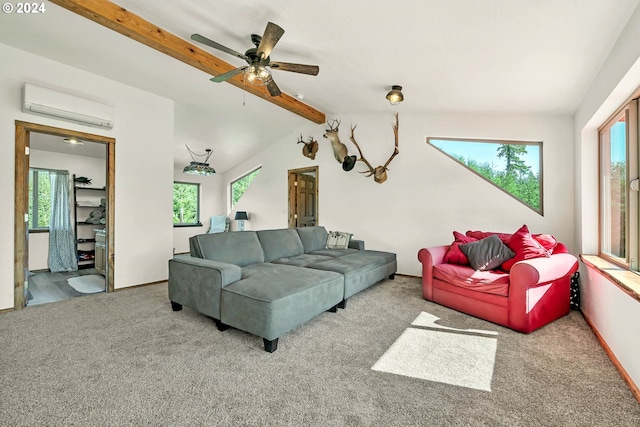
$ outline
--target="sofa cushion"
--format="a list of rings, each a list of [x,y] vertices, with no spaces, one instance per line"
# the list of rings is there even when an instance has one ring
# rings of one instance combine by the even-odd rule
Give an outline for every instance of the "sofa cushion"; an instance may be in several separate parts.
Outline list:
[[[325,255],[313,254],[301,254],[289,257],[285,257],[270,261],[275,264],[282,264],[298,266],[304,267],[315,263],[333,259],[333,257]]]
[[[336,272],[344,275],[344,300],[395,273],[397,269],[396,253],[368,250],[363,250],[330,260],[308,265],[309,268]]]
[[[299,227],[295,229],[299,235],[300,239],[302,242],[305,253],[308,253],[325,248],[326,243],[328,234],[325,228],[321,226],[313,226],[311,227]]]
[[[453,232],[454,238],[453,242],[445,254],[443,260],[444,263],[458,264],[463,265],[469,265],[469,260],[465,254],[460,250],[459,245],[468,243],[478,240],[476,239],[465,235],[456,231]]]
[[[456,286],[480,292],[504,296],[508,296],[509,286],[509,274],[498,270],[479,271],[467,266],[448,264],[438,264],[433,267],[433,277]]]
[[[332,258],[335,258],[354,253],[358,253],[358,249],[349,248],[344,250],[340,249],[323,249],[312,251],[311,254],[315,255],[319,255],[328,256]]]
[[[553,235],[545,234],[532,234],[532,237],[541,244],[544,248],[553,253],[558,243],[557,239]],[[504,244],[512,237],[513,234],[492,232],[474,231],[466,231],[466,236],[475,238],[478,240],[482,239],[494,234],[498,235],[498,236]]]
[[[190,238],[191,256],[243,266],[251,264],[264,262],[264,254],[257,235],[255,231],[241,231],[239,232],[205,234],[197,235]]]
[[[256,231],[264,252],[264,261],[269,262],[276,259],[298,255],[304,252],[303,246],[297,231],[293,229],[279,229],[275,230],[266,230]]]
[[[269,263],[261,263],[243,267],[242,272],[242,279],[224,288],[221,293],[221,321],[228,325],[270,340],[277,338],[294,328],[336,305],[342,300],[344,278],[339,274],[329,271],[320,271],[307,268]]]
[[[504,244],[497,235],[492,235],[483,239],[465,244],[459,246],[462,251],[469,259],[470,264],[473,269],[482,271],[496,268],[516,254]]]
[[[527,226],[523,225],[506,243],[509,248],[515,252],[515,256],[502,264],[501,268],[508,272],[515,263],[519,261],[541,257],[550,257],[550,252],[546,249],[536,240],[532,236],[529,231]]]

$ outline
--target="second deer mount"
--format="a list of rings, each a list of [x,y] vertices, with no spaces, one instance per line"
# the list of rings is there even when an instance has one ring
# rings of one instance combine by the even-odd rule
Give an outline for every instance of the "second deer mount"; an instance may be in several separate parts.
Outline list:
[[[369,161],[365,158],[358,142],[356,141],[355,134],[356,125],[351,126],[350,140],[356,147],[360,156],[349,155],[346,145],[341,142],[338,136],[340,121],[334,120],[330,123],[328,122],[329,127],[323,136],[330,141],[334,152],[334,156],[337,161],[342,164],[343,170],[348,171],[352,170],[358,160],[365,164],[368,170],[359,172],[367,177],[373,176],[375,182],[380,183],[384,183],[387,179],[388,166],[399,153],[398,144],[398,138],[399,120],[397,112],[395,115],[395,124],[392,125],[394,136],[394,150],[384,165],[373,167]]]

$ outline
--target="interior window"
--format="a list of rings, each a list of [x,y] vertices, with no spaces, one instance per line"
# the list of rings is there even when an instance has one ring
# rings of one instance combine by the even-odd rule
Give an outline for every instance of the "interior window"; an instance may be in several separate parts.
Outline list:
[[[201,226],[199,215],[200,201],[200,184],[196,183],[180,182],[174,182],[173,193],[173,222],[174,226]]]
[[[261,166],[231,182],[230,186],[231,206],[233,208],[244,194],[247,190],[249,186],[260,172]]]
[[[599,178],[600,204],[599,208],[600,240],[600,255],[633,270],[638,270],[639,238],[639,208],[638,191],[640,186],[638,179],[639,169],[638,130],[638,102],[636,98],[624,106],[613,117],[599,129],[600,174]]]
[[[543,215],[542,180],[542,142],[530,142],[436,138],[427,138],[427,143],[431,145],[459,163],[502,190],[538,213]]]
[[[28,226],[30,231],[40,231],[49,229],[51,213],[51,198],[50,171],[46,169],[29,168],[29,204],[28,208],[29,216],[29,221]]]

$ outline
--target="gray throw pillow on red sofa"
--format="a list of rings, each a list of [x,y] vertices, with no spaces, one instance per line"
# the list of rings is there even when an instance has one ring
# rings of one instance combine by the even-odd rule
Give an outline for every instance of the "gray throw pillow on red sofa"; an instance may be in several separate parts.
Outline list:
[[[460,250],[468,257],[470,264],[473,269],[482,271],[494,269],[498,267],[506,261],[515,256],[515,252],[503,243],[497,235],[492,235],[477,241],[464,244],[459,246]]]

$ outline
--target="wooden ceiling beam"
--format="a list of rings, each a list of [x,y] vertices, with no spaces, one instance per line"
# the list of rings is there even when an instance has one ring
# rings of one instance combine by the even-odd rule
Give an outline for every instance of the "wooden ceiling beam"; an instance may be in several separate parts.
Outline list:
[[[216,76],[237,68],[204,50],[132,13],[116,4],[105,0],[49,0],[53,3],[115,31],[211,75]],[[265,86],[244,85],[242,73],[227,81],[227,82],[254,95],[318,124],[324,123],[326,119],[325,114],[285,93],[275,97],[270,96]]]

